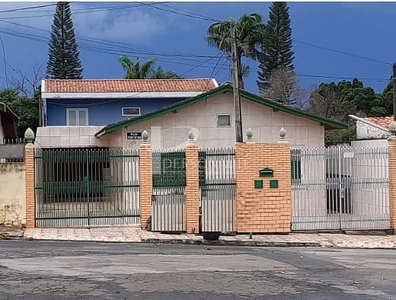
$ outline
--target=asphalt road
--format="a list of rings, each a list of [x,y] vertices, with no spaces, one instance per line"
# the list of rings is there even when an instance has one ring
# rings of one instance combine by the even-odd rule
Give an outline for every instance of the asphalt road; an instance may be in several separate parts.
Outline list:
[[[260,248],[193,245],[135,244],[26,241],[0,241],[0,299],[176,299],[345,299],[396,299],[396,252],[385,250],[348,250],[301,248]]]

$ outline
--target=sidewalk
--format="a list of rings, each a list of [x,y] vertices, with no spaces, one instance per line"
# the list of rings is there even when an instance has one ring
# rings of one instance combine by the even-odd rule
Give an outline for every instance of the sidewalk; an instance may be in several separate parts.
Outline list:
[[[107,242],[148,243],[172,243],[226,245],[261,246],[294,247],[319,247],[342,248],[355,248],[396,249],[396,235],[357,235],[321,233],[293,233],[286,235],[278,235],[274,234],[262,235],[253,235],[251,240],[249,235],[239,234],[235,236],[221,236],[218,241],[208,241],[203,239],[202,236],[193,234],[164,234],[153,232],[144,231],[137,227],[99,227],[95,228],[37,228],[24,230],[23,239],[45,240],[80,241]],[[21,238],[23,230],[19,229],[10,233],[9,237]]]

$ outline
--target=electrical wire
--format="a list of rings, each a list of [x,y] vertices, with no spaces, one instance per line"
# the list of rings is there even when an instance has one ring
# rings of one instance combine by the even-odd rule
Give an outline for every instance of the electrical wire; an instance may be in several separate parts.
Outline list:
[[[141,2],[135,1],[139,3],[144,3],[143,5],[162,11],[169,12],[177,15],[184,16],[191,18],[198,19],[202,20],[215,22],[219,22],[219,20],[209,17],[201,15],[196,14],[179,12],[169,9],[158,7],[154,5],[156,4],[152,4]]]
[[[72,9],[72,13],[73,15],[80,14],[93,13],[107,11],[122,10],[143,6],[143,4],[138,3],[140,4],[126,5],[121,6],[101,7],[93,7],[81,9]],[[54,15],[53,11],[48,11],[48,13],[47,14],[23,16],[1,17],[0,16],[0,20],[23,19],[30,18],[34,18],[49,17]],[[167,3],[169,2],[158,2],[158,4]]]
[[[9,87],[9,83],[7,69],[7,63],[8,65],[6,58],[6,54],[3,40],[1,36],[0,35],[0,39],[2,47],[3,55],[4,68],[4,72],[6,84],[7,89]]]
[[[34,9],[36,9],[46,7],[54,6],[57,4],[49,4],[45,5],[34,6],[26,7],[13,9],[5,10],[0,11],[0,13],[5,13],[14,12],[19,11],[17,12],[24,11]]]
[[[166,59],[158,59],[158,61],[181,65],[191,66],[194,67],[182,73],[184,75],[198,68],[208,68],[213,69],[212,60],[218,58],[218,55],[214,56],[208,55],[193,54],[167,53],[156,52],[137,50],[132,49],[129,44],[80,36],[78,38],[84,42],[80,43],[79,47],[88,51],[101,53],[118,56],[129,54],[136,55],[144,59],[151,59],[155,56],[166,57]],[[327,51],[332,51],[338,53],[383,64],[390,65],[390,63],[384,62],[379,60],[358,55],[309,43],[297,40],[292,41]],[[48,43],[48,38],[41,36],[9,30],[8,31],[0,30],[2,33],[32,40]],[[348,76],[336,76],[301,74],[297,74],[298,76],[303,77],[334,79],[348,79],[352,77]],[[42,31],[46,33],[50,33],[50,31],[22,24],[6,21],[0,19],[0,21],[14,25]],[[386,82],[390,79],[374,78],[367,78],[357,77],[363,80],[368,80]],[[224,64],[218,67],[219,61],[214,66],[218,69],[217,73],[221,70],[228,70],[224,66]],[[180,59],[187,61],[191,61],[200,62],[197,64],[191,64],[180,62]],[[154,4],[148,4],[141,2],[140,4],[155,8],[156,3]],[[207,20],[218,21],[208,17]],[[36,7],[23,8],[26,9],[32,9]],[[208,58],[202,62],[202,58]],[[177,12],[172,11],[172,13],[180,14]],[[167,5],[165,6],[173,8],[172,6]],[[187,14],[181,14],[180,15],[184,16]],[[199,17],[197,13],[195,17]],[[251,68],[251,70],[259,70]],[[181,9],[179,10],[186,11]]]

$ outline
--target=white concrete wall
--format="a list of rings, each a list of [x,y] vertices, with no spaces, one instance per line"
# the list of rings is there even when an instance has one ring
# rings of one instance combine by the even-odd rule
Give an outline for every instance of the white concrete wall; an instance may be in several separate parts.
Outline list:
[[[108,138],[109,137],[105,136],[100,139],[95,137],[95,133],[99,131],[103,126],[50,126],[48,127],[38,127],[36,133],[35,146],[41,148],[58,148],[81,147],[108,147]]]
[[[388,140],[386,139],[377,139],[375,140],[362,140],[352,141],[351,144],[352,146],[371,147],[388,147]]]
[[[357,139],[380,139],[387,138],[391,135],[389,133],[383,130],[381,130],[375,127],[360,121],[356,122]]]
[[[26,207],[25,184],[25,167],[24,163],[0,163],[0,225],[7,225],[20,226],[26,223]]]
[[[126,140],[127,132],[140,132],[147,130],[150,135],[150,141],[154,149],[184,148],[188,141],[188,131],[194,130],[197,143],[201,148],[224,147],[235,147],[234,116],[234,108],[232,95],[227,93],[216,96],[210,99],[168,114],[130,126],[125,129],[109,134],[109,144],[120,145],[125,148],[138,148],[142,140]],[[315,122],[282,112],[275,112],[270,108],[254,103],[249,100],[242,99],[242,118],[244,136],[249,126],[253,131],[253,142],[276,142],[279,138],[279,131],[283,126],[287,132],[286,139],[294,146],[324,146],[324,127]],[[217,127],[217,115],[226,114],[231,115],[231,126],[225,127]]]

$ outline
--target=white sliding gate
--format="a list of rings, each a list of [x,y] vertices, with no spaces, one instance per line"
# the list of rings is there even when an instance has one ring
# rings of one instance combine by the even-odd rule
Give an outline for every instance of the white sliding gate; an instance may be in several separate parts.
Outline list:
[[[327,148],[323,147],[317,148],[292,148],[291,152],[292,174],[292,231],[323,230],[353,230],[386,229],[390,228],[389,193],[388,158],[388,147],[337,146]]]

